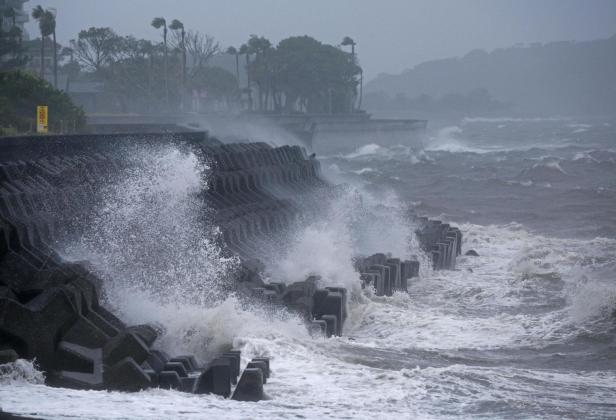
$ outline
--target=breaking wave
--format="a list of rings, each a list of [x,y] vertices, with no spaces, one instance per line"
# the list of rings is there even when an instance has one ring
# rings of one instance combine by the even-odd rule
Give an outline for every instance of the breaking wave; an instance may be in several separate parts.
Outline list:
[[[45,377],[43,373],[37,369],[35,361],[30,361],[22,359],[19,359],[14,362],[5,364],[0,364],[0,384],[5,385],[28,384],[43,384],[45,380]]]

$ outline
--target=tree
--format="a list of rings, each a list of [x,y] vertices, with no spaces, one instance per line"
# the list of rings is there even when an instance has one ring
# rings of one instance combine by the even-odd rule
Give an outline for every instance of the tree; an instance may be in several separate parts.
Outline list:
[[[189,31],[186,35],[186,42],[187,52],[190,57],[192,63],[192,67],[190,77],[192,78],[196,73],[206,66],[208,61],[216,54],[220,51],[219,45],[212,36],[202,34],[197,31]]]
[[[222,68],[218,67],[204,67],[198,71],[191,82],[191,86],[197,90],[204,90],[211,96],[217,99],[228,99],[236,94],[237,86],[236,78],[233,74]]]
[[[129,112],[147,109],[149,111],[156,109],[161,97],[165,96],[164,85],[164,76],[159,66],[155,66],[155,56],[161,56],[163,51],[161,47],[149,41],[136,38],[132,36],[128,36],[119,39],[113,65],[103,69],[100,75],[106,79],[106,90],[114,95],[120,105],[122,112]],[[166,103],[162,110],[167,110]]]
[[[271,81],[270,68],[270,63],[268,59],[268,52],[271,56],[272,45],[270,41],[263,37],[259,37],[256,35],[251,35],[247,44],[249,53],[254,54],[255,58],[247,70],[251,75],[251,79],[255,82],[258,88],[258,110],[263,110],[268,99]]]
[[[110,28],[101,28],[91,27],[87,30],[83,30],[79,32],[77,41],[71,39],[70,43],[75,55],[76,59],[88,70],[98,73],[104,65],[110,63],[118,51],[119,47],[120,37]]]
[[[240,88],[240,84],[239,63],[239,51],[235,47],[231,46],[227,48],[226,53],[235,56],[236,67],[236,74],[237,86],[238,92]]]
[[[351,46],[351,54],[354,59],[355,56],[355,46],[356,44],[354,40],[348,36],[345,36],[341,44],[343,46]]]
[[[167,38],[168,30],[165,18],[159,17],[153,19],[151,24],[154,28],[158,29],[163,28],[164,53],[164,68],[165,90],[165,98],[167,106],[169,105],[169,100],[168,77],[168,49]]]
[[[353,39],[348,36],[345,36],[341,44],[343,46],[351,46],[351,60],[356,64],[356,60],[355,49],[356,43]],[[362,100],[363,92],[363,72],[360,68],[360,90],[358,108],[361,109]],[[352,109],[353,102],[349,102]]]
[[[285,98],[284,108],[289,111],[296,110],[311,112],[348,112],[349,98],[355,93],[358,83],[357,77],[361,71],[360,67],[352,60],[348,59],[350,55],[330,45],[323,44],[307,35],[299,37],[291,37],[281,41],[276,48],[275,62],[276,68],[273,74],[276,88],[282,92]]]
[[[176,38],[179,37],[179,46],[181,50],[182,54],[182,99],[181,104],[183,108],[185,102],[184,97],[186,90],[186,64],[187,66],[186,45],[185,41],[186,35],[185,29],[183,23],[176,19],[174,19],[169,27],[176,34]]]
[[[252,111],[253,107],[252,91],[251,87],[250,70],[249,72],[250,62],[250,47],[246,44],[242,44],[239,50],[239,54],[245,55],[247,80],[247,85],[246,90],[248,97],[248,109]]]
[[[33,19],[38,21],[39,28],[41,35],[41,58],[40,77],[44,79],[45,75],[45,56],[44,52],[45,48],[45,38],[55,32],[55,18],[52,13],[48,10],[44,9],[39,5],[33,9],[32,14]],[[54,48],[55,50],[55,43]]]
[[[53,44],[53,59],[54,81],[54,86],[57,90],[58,86],[58,62],[57,58],[58,52],[58,47],[56,35],[56,13],[55,9],[47,11],[49,14],[48,19],[50,20],[50,24],[52,28]]]
[[[63,126],[75,127],[77,130],[85,125],[85,117],[83,111],[72,103],[68,95],[54,88],[46,81],[23,71],[0,72],[0,127],[9,128],[18,131],[26,131],[33,126],[33,115],[37,105],[44,104],[49,106],[50,130],[57,130]]]

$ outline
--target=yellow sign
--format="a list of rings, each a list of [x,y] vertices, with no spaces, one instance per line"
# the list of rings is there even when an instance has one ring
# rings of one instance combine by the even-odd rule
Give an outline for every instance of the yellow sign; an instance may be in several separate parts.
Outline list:
[[[37,106],[37,133],[48,133],[48,106]]]

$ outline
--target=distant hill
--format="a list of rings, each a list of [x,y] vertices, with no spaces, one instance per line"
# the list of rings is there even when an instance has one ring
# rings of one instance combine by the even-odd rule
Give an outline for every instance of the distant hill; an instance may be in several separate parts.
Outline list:
[[[370,111],[382,107],[414,109],[429,102],[433,112],[438,112],[438,103],[443,103],[445,112],[452,107],[452,98],[458,98],[453,102],[458,108],[464,105],[464,97],[473,98],[479,90],[485,98],[481,101],[473,100],[472,104],[477,111],[477,104],[495,104],[499,108],[525,113],[553,115],[616,115],[616,35],[608,39],[583,42],[558,42],[498,49],[491,52],[475,50],[460,58],[450,58],[425,62],[397,75],[381,74],[365,85],[366,107]]]

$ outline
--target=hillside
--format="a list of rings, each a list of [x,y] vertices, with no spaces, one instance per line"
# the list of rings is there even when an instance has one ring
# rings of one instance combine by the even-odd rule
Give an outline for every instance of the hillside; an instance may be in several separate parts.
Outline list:
[[[370,110],[384,106],[397,107],[416,108],[418,103],[426,102],[426,95],[438,101],[452,95],[463,96],[477,90],[488,91],[490,99],[518,112],[553,115],[557,114],[612,115],[616,113],[616,35],[608,39],[583,42],[571,42],[567,41],[499,49],[490,52],[475,50],[460,58],[450,58],[425,62],[397,75],[381,74],[366,85],[366,106]]]

